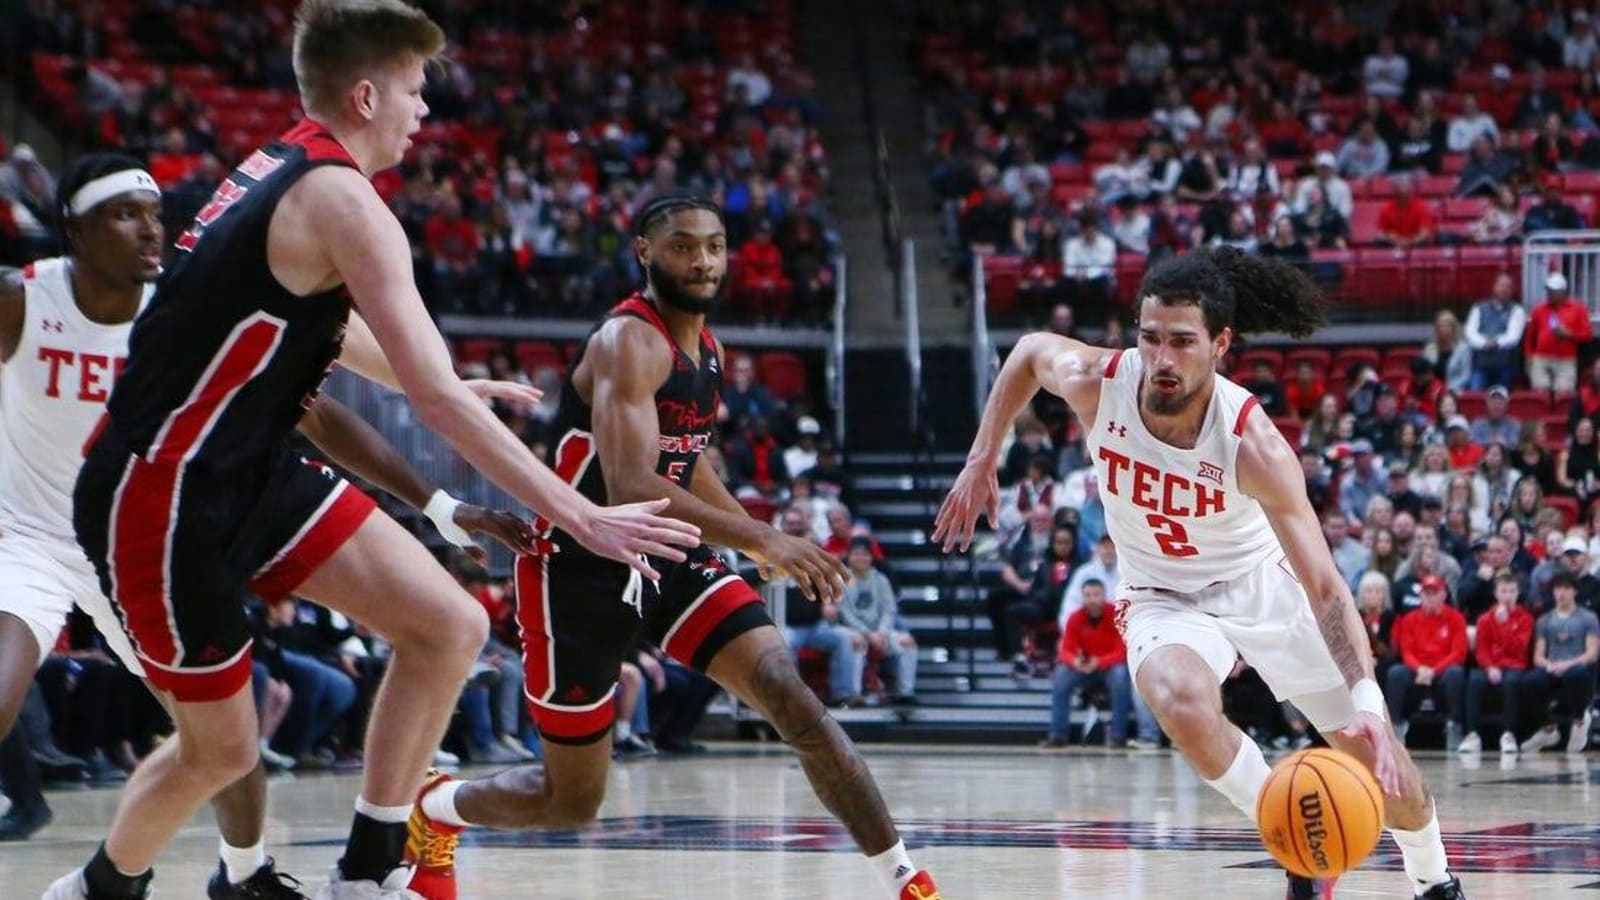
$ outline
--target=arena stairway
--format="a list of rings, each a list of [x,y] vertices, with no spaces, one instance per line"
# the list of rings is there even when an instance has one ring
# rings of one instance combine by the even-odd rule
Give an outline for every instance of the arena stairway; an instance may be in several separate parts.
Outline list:
[[[995,658],[983,597],[1000,570],[999,559],[975,560],[968,554],[943,555],[929,540],[935,510],[960,469],[964,454],[947,451],[921,457],[907,451],[869,451],[849,454],[849,465],[855,478],[856,516],[867,524],[883,546],[901,602],[902,618],[919,642],[918,703],[915,707],[838,710],[834,714],[854,737],[866,740],[1026,741],[1042,737],[1048,720],[1049,686],[1046,679],[1012,680],[1009,663]],[[747,735],[769,733],[750,716],[739,715],[740,730]]]

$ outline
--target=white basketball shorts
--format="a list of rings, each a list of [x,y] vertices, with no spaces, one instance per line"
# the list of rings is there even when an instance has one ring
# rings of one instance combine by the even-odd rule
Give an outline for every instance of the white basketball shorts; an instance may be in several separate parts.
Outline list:
[[[1255,669],[1278,699],[1291,701],[1322,733],[1346,727],[1354,718],[1354,707],[1346,683],[1329,652],[1312,613],[1306,593],[1283,556],[1247,575],[1188,594],[1120,584],[1117,597],[1126,604],[1119,619],[1128,653],[1129,672],[1136,679],[1141,663],[1159,648],[1176,644],[1198,654],[1214,672],[1219,684],[1230,674],[1238,656]]]
[[[90,615],[111,649],[129,671],[142,678],[143,672],[121,625],[101,591],[93,568],[75,541],[41,535],[31,531],[15,529],[0,521],[0,613],[12,614],[28,625],[38,642],[41,661],[53,650],[72,606],[76,604]]]

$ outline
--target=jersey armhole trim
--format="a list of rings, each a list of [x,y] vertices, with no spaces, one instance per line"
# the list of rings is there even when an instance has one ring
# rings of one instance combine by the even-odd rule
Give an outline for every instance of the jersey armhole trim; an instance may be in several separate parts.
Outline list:
[[[1114,378],[1124,350],[1116,350],[1106,361],[1103,373],[1103,377],[1107,379]]]
[[[1238,414],[1233,430],[1235,436],[1243,436],[1244,430],[1249,416],[1252,410],[1259,406],[1258,398],[1251,396],[1245,401]]]

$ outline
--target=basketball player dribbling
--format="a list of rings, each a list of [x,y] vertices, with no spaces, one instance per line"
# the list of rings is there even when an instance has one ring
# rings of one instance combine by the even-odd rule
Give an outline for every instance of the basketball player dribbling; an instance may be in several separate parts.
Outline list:
[[[850,740],[798,675],[790,650],[755,591],[703,543],[689,552],[686,563],[661,565],[662,579],[646,584],[624,567],[585,552],[558,528],[545,531],[561,553],[519,561],[515,582],[529,705],[544,742],[544,766],[515,768],[488,779],[464,782],[437,775],[425,785],[413,817],[408,853],[419,865],[413,888],[430,900],[456,900],[454,857],[460,831],[467,823],[501,828],[576,827],[592,820],[605,794],[619,665],[641,635],[685,665],[706,674],[765,717],[790,744],[820,801],[847,827],[894,900],[938,900],[932,876],[913,865],[869,770]],[[726,233],[718,207],[684,194],[652,198],[634,217],[635,253],[647,275],[645,288],[619,304],[590,332],[563,390],[552,465],[595,502],[668,498],[667,513],[698,525],[708,541],[741,550],[765,570],[793,577],[809,601],[837,602],[849,574],[841,562],[811,540],[789,536],[749,516],[702,457],[716,427],[724,367],[723,348],[705,325],[726,274]]]
[[[342,478],[297,459],[286,442],[335,362],[406,393],[423,422],[451,442],[470,464],[598,554],[655,575],[643,554],[673,562],[698,541],[698,528],[655,515],[666,503],[599,508],[545,468],[452,371],[449,353],[417,293],[406,235],[368,178],[399,162],[427,110],[421,96],[426,63],[442,50],[443,33],[424,13],[399,0],[305,0],[295,16],[294,67],[308,118],[240,164],[197,215],[130,336],[128,362],[107,403],[107,421],[88,451],[74,491],[74,529],[151,683],[173,696],[177,735],[149,756],[129,780],[108,836],[85,867],[60,878],[44,895],[49,900],[130,900],[148,895],[152,862],[200,805],[259,764],[249,638],[241,599],[247,591],[296,593],[366,624],[395,647],[369,723],[363,778],[346,848],[319,898],[406,898],[405,825],[415,795],[488,631],[485,612],[409,534]]]
[[[1449,872],[1432,798],[1388,721],[1366,640],[1349,588],[1335,566],[1305,491],[1297,456],[1249,392],[1215,372],[1237,335],[1273,330],[1306,337],[1323,321],[1321,296],[1305,275],[1280,262],[1225,249],[1199,251],[1160,263],[1148,273],[1139,291],[1137,352],[1105,349],[1046,333],[1024,336],[1007,359],[990,397],[966,465],[938,513],[933,540],[949,550],[969,547],[979,517],[998,515],[997,463],[1004,434],[1040,386],[1067,401],[1082,421],[1120,561],[1119,616],[1137,689],[1197,772],[1251,819],[1269,770],[1257,745],[1223,716],[1220,686],[1238,656],[1257,669],[1278,698],[1294,702],[1333,746],[1360,758],[1391,797],[1385,810],[1415,895],[1435,900],[1465,896]],[[1331,885],[1290,877],[1291,898],[1331,892]]]
[[[72,532],[72,493],[85,445],[99,421],[118,370],[125,364],[130,323],[152,293],[164,244],[159,187],[135,159],[115,154],[90,154],[71,165],[60,184],[58,205],[70,252],[65,257],[40,260],[22,270],[0,269],[0,361],[6,365],[0,384],[0,718],[0,734],[10,731],[35,669],[52,648],[74,603],[88,613],[121,663],[136,676],[144,673]],[[265,854],[262,839],[266,810],[265,771],[259,766],[213,799],[222,839],[220,864],[207,889],[209,900],[289,900],[303,896]],[[370,425],[333,400],[322,397],[297,427],[334,460],[422,510],[436,492]],[[0,836],[21,840],[50,820],[21,731],[17,729],[0,752],[0,777],[17,794],[0,827]],[[531,529],[516,517],[461,504],[442,494],[433,511],[451,510],[450,518],[435,521],[442,535],[458,546],[471,547],[471,533],[486,533],[518,551],[530,548]]]

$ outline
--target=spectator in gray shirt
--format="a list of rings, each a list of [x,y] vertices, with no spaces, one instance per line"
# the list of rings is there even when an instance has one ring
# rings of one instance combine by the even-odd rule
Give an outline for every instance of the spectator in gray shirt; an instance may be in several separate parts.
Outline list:
[[[1566,750],[1571,753],[1581,753],[1587,744],[1592,717],[1590,707],[1594,695],[1596,664],[1600,657],[1600,620],[1594,612],[1577,606],[1577,582],[1571,571],[1557,572],[1550,580],[1557,606],[1537,619],[1532,668],[1523,683],[1534,709],[1544,709],[1552,693],[1558,693],[1561,710],[1571,723]],[[1547,719],[1543,727],[1522,744],[1522,751],[1535,753],[1560,741],[1557,722]]]
[[[1354,590],[1370,563],[1370,550],[1359,542],[1349,537],[1348,521],[1343,513],[1335,511],[1327,514],[1323,521],[1323,532],[1339,572]]]
[[[861,536],[851,540],[846,560],[852,574],[840,603],[840,623],[864,636],[867,643],[869,657],[880,656],[893,670],[894,702],[901,703],[913,702],[917,659],[916,643],[910,633],[896,629],[898,604],[893,587],[886,576],[874,567],[871,541]]]
[[[1515,447],[1520,439],[1522,424],[1517,418],[1508,414],[1509,392],[1505,386],[1497,384],[1489,388],[1486,398],[1487,413],[1472,423],[1469,431],[1472,442],[1485,447],[1491,444],[1499,443],[1505,447]]]

